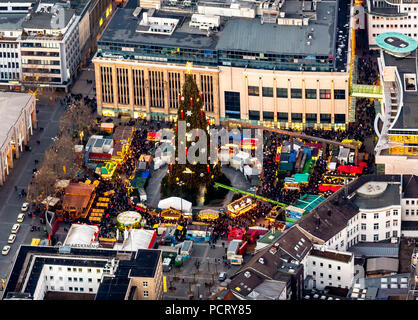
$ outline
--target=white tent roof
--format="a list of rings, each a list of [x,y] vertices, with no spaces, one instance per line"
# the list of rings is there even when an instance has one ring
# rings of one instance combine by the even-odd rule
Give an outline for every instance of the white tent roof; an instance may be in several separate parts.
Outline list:
[[[154,236],[155,233],[156,235],[156,230],[134,229],[130,229],[128,232],[128,236],[124,241],[121,247],[116,249],[121,250],[136,251],[139,249],[150,249],[150,247],[154,244],[152,243]]]
[[[94,241],[99,230],[98,226],[83,224],[72,224],[72,225],[68,233],[63,245],[75,246],[80,245],[91,245]]]
[[[249,154],[245,152],[240,152],[238,153],[233,157],[237,159],[241,159],[245,160],[249,158],[250,158],[250,154]]]
[[[172,209],[180,210],[186,212],[191,212],[192,207],[192,203],[188,201],[178,197],[170,197],[160,201],[158,205],[158,208],[163,209],[174,208]]]

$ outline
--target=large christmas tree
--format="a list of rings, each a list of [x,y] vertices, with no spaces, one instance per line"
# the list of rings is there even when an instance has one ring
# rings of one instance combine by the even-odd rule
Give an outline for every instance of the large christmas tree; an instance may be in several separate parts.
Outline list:
[[[164,189],[169,191],[171,196],[178,196],[187,198],[195,203],[203,204],[205,192],[213,187],[214,182],[220,177],[221,173],[220,163],[211,163],[209,158],[210,150],[209,122],[205,113],[202,98],[192,74],[186,74],[185,81],[182,94],[179,97],[179,104],[178,115],[175,127],[175,162],[169,165],[169,172],[163,182],[166,185]],[[200,160],[190,162],[190,156]],[[201,136],[206,134],[206,140]],[[194,129],[200,129],[199,133]],[[188,152],[192,152],[188,157]]]

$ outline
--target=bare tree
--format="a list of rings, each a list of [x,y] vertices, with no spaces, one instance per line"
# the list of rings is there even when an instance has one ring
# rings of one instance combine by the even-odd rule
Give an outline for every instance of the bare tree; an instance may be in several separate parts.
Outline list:
[[[72,104],[69,109],[62,117],[60,121],[60,128],[63,133],[77,134],[77,137],[82,131],[84,134],[84,136],[88,136],[93,133],[97,125],[94,118],[90,108],[81,101],[76,103]]]
[[[42,166],[40,170],[36,173],[31,184],[29,185],[28,190],[28,194],[27,196],[28,200],[35,202],[38,204],[44,199],[48,196],[54,194],[54,186],[57,179],[56,173],[51,170],[46,166]]]

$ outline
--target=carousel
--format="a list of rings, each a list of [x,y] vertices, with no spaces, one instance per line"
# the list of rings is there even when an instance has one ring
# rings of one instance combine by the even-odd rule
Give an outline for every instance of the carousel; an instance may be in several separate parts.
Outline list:
[[[241,198],[234,201],[227,206],[227,213],[233,217],[234,218],[235,218],[251,210],[257,206],[257,203],[253,197],[247,195]]]
[[[141,214],[135,211],[127,211],[120,213],[117,217],[118,227],[123,230],[135,229],[143,225],[144,223]]]
[[[210,221],[214,221],[218,219],[219,217],[219,212],[214,210],[208,209],[204,209],[206,210],[202,210],[198,213],[197,217],[202,220]]]

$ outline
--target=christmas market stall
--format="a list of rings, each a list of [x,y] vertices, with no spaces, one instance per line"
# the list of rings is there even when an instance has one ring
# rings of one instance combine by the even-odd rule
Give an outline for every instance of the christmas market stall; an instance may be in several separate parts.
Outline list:
[[[81,217],[85,219],[94,201],[95,196],[95,192],[96,186],[92,184],[87,185],[83,183],[70,183],[66,189],[65,187],[65,193],[63,197],[62,204],[63,210],[68,214],[70,219],[76,219]]]

